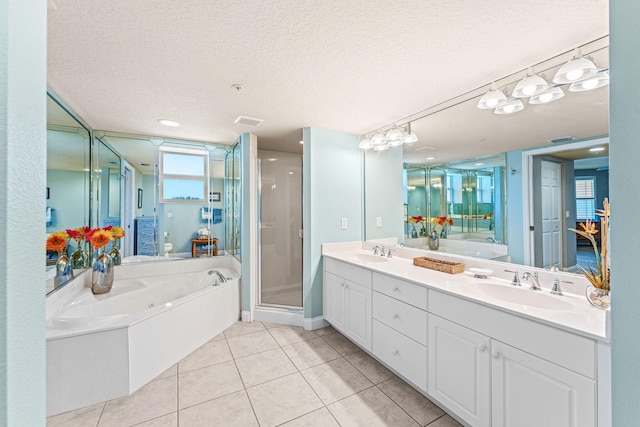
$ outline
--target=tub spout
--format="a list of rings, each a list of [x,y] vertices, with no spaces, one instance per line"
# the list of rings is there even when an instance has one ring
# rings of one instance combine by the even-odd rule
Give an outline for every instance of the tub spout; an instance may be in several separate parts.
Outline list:
[[[214,271],[217,276],[219,283],[223,284],[227,282],[227,278],[221,273],[217,270],[214,270]]]

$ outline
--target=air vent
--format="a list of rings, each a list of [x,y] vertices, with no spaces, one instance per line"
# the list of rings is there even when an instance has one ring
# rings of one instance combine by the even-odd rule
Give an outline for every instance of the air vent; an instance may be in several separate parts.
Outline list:
[[[570,142],[576,139],[572,136],[565,136],[567,137],[562,137],[548,140],[549,143],[555,143],[553,144],[561,143]]]
[[[238,117],[234,122],[237,124],[241,124],[255,127],[256,126],[257,126],[263,122],[263,119],[259,119],[243,116],[238,116]]]

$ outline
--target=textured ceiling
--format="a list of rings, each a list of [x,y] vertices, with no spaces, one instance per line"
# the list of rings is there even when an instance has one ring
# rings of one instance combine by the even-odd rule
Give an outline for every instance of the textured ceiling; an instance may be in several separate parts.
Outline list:
[[[56,0],[56,7],[49,10],[48,45],[48,84],[74,111],[95,129],[214,142],[231,143],[244,131],[257,134],[261,148],[295,152],[300,150],[301,127],[312,126],[362,134],[437,104],[608,34],[608,0],[539,0],[497,0],[489,3],[459,0],[361,1],[319,2],[315,0],[234,1],[186,0],[111,0],[107,2],[79,0]],[[232,123],[240,114],[265,120],[256,128]],[[166,118],[182,123],[177,129],[161,126],[156,120]],[[499,151],[488,143],[482,149],[469,151],[478,155]],[[231,87],[234,83],[244,85],[244,92],[236,93]],[[448,125],[451,129],[465,125],[453,119]],[[470,142],[458,140],[450,144],[461,147]]]

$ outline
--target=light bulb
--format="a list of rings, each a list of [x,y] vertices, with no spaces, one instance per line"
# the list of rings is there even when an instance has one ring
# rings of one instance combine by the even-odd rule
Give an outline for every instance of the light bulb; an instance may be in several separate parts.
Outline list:
[[[532,85],[531,85],[522,89],[523,94],[527,95],[525,96],[530,96],[534,94],[536,90],[536,87]]]
[[[494,108],[498,105],[498,100],[496,99],[491,99],[486,102],[487,107]]]
[[[586,90],[594,89],[598,84],[598,80],[597,78],[594,78],[581,82],[581,86]]]
[[[551,101],[553,97],[553,94],[549,92],[545,92],[547,93],[544,93],[539,96],[539,99],[541,103],[545,103]]]
[[[513,112],[515,110],[515,106],[511,104],[510,104],[503,107],[503,111],[508,114]]]
[[[581,69],[575,69],[577,70],[572,70],[566,73],[566,79],[570,81],[575,81],[579,79],[584,73],[585,72]]]

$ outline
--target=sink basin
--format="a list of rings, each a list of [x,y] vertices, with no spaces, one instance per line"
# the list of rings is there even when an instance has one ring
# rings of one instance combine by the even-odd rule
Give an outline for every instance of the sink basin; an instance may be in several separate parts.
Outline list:
[[[358,261],[367,262],[374,262],[378,263],[383,262],[388,262],[388,260],[386,257],[373,255],[371,254],[363,254],[359,253],[352,256]]]
[[[542,291],[537,291],[529,290],[527,286],[517,287],[506,285],[484,282],[479,282],[467,286],[472,290],[484,296],[498,299],[515,304],[521,305],[525,308],[529,307],[548,310],[569,310],[575,307],[572,304],[558,296],[551,295]]]

